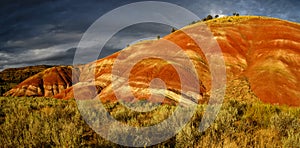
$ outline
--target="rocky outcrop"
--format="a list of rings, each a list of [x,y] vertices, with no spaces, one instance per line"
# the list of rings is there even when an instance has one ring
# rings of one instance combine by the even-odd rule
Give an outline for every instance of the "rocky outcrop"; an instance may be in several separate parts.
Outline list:
[[[4,96],[37,96],[52,97],[60,93],[67,88],[71,87],[72,85],[72,67],[68,66],[56,66],[58,67],[53,67],[45,70],[29,78],[22,82],[12,89],[4,94]]]

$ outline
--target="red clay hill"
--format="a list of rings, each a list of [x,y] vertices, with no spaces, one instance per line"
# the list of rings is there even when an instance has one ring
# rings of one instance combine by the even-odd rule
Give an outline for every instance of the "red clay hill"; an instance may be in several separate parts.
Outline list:
[[[0,72],[0,96],[1,96],[15,86],[26,79],[48,68],[53,67],[53,65],[38,65],[36,66],[31,66],[16,68],[9,68],[4,70]]]
[[[4,96],[39,96],[52,97],[57,94],[58,94],[67,88],[71,87],[72,83],[72,67],[70,66],[57,66],[55,67],[49,68],[31,77],[30,77],[13,88],[9,91],[4,94]]]
[[[100,98],[103,101],[109,101],[116,100],[116,94],[122,94],[123,99],[131,101],[150,98],[156,101],[163,99],[167,102],[177,102],[180,100],[186,103],[197,102],[206,102],[207,98],[210,94],[211,84],[211,75],[208,63],[201,49],[191,37],[197,40],[201,40],[206,34],[201,34],[201,24],[205,23],[210,29],[221,49],[224,57],[226,67],[227,87],[226,97],[231,96],[237,97],[241,96],[241,100],[249,99],[249,94],[251,99],[258,98],[264,102],[275,104],[284,104],[294,106],[300,106],[300,26],[299,24],[273,18],[250,16],[234,16],[215,19],[187,26],[166,36],[162,39],[141,42],[130,46],[119,52],[107,57],[86,65],[82,68],[78,83],[68,89],[71,83],[61,84],[60,90],[45,96],[56,95],[53,97],[67,99],[73,97],[74,93],[72,88],[76,86],[76,94],[83,96],[86,94],[95,93],[90,89],[96,89],[96,93],[91,96]],[[7,95],[20,96],[25,94],[20,93],[23,87],[36,86],[32,89],[38,90],[37,86],[41,86],[42,81],[36,81],[30,82],[30,78],[11,90]],[[183,80],[191,84],[188,89],[193,91],[185,92],[181,90],[181,79],[177,72],[183,73]],[[154,55],[158,53],[163,57],[168,56],[175,60],[171,62],[155,57],[150,57],[139,60],[144,56],[151,54],[151,50]],[[195,68],[200,81],[198,82],[195,77],[188,76],[188,73]],[[189,66],[180,59],[184,59],[184,55],[189,57],[193,66]],[[44,72],[33,77],[41,79],[46,74]],[[183,50],[173,52],[173,49],[179,47]],[[51,88],[56,81],[48,81]],[[111,78],[116,80],[117,84],[112,84]],[[164,88],[157,84],[162,84],[161,79],[164,83]],[[195,87],[195,81],[199,83],[199,87]],[[117,64],[126,66],[121,66],[115,69]],[[31,94],[38,96],[43,93]],[[183,32],[190,32],[189,36]],[[127,67],[132,65],[132,69]],[[124,76],[124,72],[129,74]],[[128,81],[125,81],[127,76]]]

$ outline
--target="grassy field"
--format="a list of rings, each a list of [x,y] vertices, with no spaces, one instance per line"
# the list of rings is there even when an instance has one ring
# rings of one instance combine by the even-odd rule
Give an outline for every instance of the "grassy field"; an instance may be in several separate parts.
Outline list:
[[[205,132],[198,132],[199,124],[206,106],[202,104],[198,106],[196,112],[188,124],[178,133],[173,138],[152,147],[251,147],[300,147],[300,108],[295,108],[283,106],[277,106],[258,103],[247,103],[230,100],[223,104],[216,120]],[[33,147],[84,147],[88,146],[99,147],[120,147],[120,146],[104,139],[98,135],[86,124],[78,110],[77,105],[75,100],[60,100],[48,98],[28,98],[0,97],[0,139],[1,147],[14,147],[18,146]],[[117,103],[104,104],[106,108],[114,118],[121,122],[132,125],[139,126],[146,126],[155,124],[161,122],[171,114],[176,107],[175,106],[163,105],[152,111],[147,113],[140,113],[131,111],[122,105]],[[118,137],[125,141],[128,137]],[[117,126],[114,131],[118,132]]]

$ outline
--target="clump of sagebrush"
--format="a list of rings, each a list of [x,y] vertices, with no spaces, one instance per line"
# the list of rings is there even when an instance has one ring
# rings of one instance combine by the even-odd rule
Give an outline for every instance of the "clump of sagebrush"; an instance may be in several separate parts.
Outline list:
[[[152,146],[156,147],[234,147],[295,147],[300,145],[300,108],[283,106],[271,105],[255,102],[250,103],[233,100],[229,100],[223,104],[214,122],[208,128],[205,132],[200,132],[198,129],[206,107],[208,105],[198,105],[196,110],[190,121],[172,138],[162,143]],[[99,146],[106,147],[118,147],[120,146],[108,141],[101,137],[86,124],[77,108],[76,100],[60,100],[48,98],[28,98],[0,97],[0,143],[5,147],[23,146],[28,147],[54,146],[61,147]],[[155,125],[159,123],[172,115],[177,107],[169,105],[162,105],[151,111],[143,113],[133,111],[129,109],[121,103],[106,103],[104,106],[111,116],[120,122],[133,126],[139,127]],[[131,138],[117,136],[120,131],[118,127],[114,127],[111,131],[110,136],[119,140],[127,140]],[[144,102],[138,102],[146,108],[154,105]],[[177,114],[178,122],[186,114]],[[130,139],[134,142],[140,142],[144,139]],[[87,112],[88,114],[98,116],[93,112]],[[148,134],[155,134],[156,131],[154,131]]]

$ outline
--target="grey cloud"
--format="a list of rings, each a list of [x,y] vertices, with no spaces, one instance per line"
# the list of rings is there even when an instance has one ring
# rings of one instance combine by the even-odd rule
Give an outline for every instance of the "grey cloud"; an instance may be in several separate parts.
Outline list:
[[[38,56],[34,55],[30,56],[27,56],[27,58],[23,58],[22,55],[17,55],[15,58],[15,60],[11,60],[8,62],[3,62],[3,60],[0,61],[0,66],[3,67],[7,68],[8,67],[15,67],[10,65],[25,65],[23,66],[32,65],[38,65],[42,64],[55,65],[61,65],[62,63],[66,65],[72,65],[73,61],[74,53],[75,55],[76,48],[74,47],[75,48],[71,48],[65,51],[63,51],[57,52],[51,55],[45,56]],[[3,63],[9,66],[2,65],[2,63]],[[1,57],[1,52],[0,55]],[[43,54],[42,52],[41,54]]]
[[[1,48],[18,47],[26,47],[29,49],[36,48],[34,49],[42,48],[46,48],[50,47],[54,45],[58,45],[76,41],[80,41],[79,40],[82,34],[81,33],[77,33],[71,32],[65,33],[47,32],[49,33],[41,34],[40,35],[30,38],[26,38],[19,40],[9,40],[3,43],[3,47]]]
[[[68,65],[72,65],[73,63],[73,59],[76,49],[75,47],[62,52],[60,52],[51,56],[47,57],[43,59],[38,59],[34,62],[37,62],[35,63],[43,61],[46,65],[46,63],[50,63],[55,65],[59,65],[63,63],[64,64]]]
[[[97,18],[109,11],[122,5],[138,1],[136,0],[100,0],[102,1],[94,0],[89,1],[73,0],[54,0],[50,1],[30,0],[25,1],[15,0],[0,1],[0,69],[2,68],[41,64],[72,64],[72,60],[74,56],[75,48],[81,37],[85,31]],[[214,1],[202,0],[193,0],[185,1],[177,0],[173,1],[169,0],[164,0],[187,8],[202,18],[209,14],[219,14],[230,15],[234,12],[238,12],[242,15],[263,15],[285,19],[296,22],[300,22],[300,2],[297,0],[268,0],[264,1],[256,0],[238,0],[224,1],[218,0]],[[158,35],[162,36],[170,32],[171,27],[154,24],[141,24],[126,28],[115,35],[106,43],[104,50],[99,57],[103,57],[108,55],[121,49],[127,45],[141,38],[154,37]],[[118,21],[122,18],[112,18]],[[103,36],[108,35],[104,32]]]
[[[148,38],[152,37],[161,36],[161,37],[170,33],[171,31],[172,26],[164,25],[165,24],[151,23],[139,23],[141,24],[136,24],[123,29],[123,30],[120,31],[109,40],[106,45],[105,48],[111,48],[117,50],[124,48],[131,43],[144,38]]]

